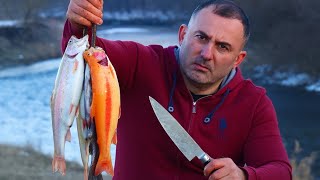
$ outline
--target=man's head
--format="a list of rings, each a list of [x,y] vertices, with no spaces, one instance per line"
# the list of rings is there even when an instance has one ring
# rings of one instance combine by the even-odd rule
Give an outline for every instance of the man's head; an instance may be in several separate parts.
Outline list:
[[[223,79],[232,69],[240,64],[246,55],[246,52],[242,50],[249,36],[249,25],[247,17],[244,13],[243,10],[234,3],[226,0],[211,0],[201,4],[194,10],[187,27],[187,25],[181,25],[179,31],[180,56],[181,68],[185,82],[189,90],[196,94],[210,94],[215,92]]]
[[[222,17],[228,18],[231,19],[237,19],[241,22],[243,26],[244,36],[245,40],[248,41],[250,34],[250,27],[249,20],[247,16],[243,10],[236,4],[232,1],[228,0],[208,0],[198,6],[193,12],[189,22],[193,20],[193,16],[194,17],[197,15],[199,11],[210,6],[213,6],[212,13],[213,13]]]

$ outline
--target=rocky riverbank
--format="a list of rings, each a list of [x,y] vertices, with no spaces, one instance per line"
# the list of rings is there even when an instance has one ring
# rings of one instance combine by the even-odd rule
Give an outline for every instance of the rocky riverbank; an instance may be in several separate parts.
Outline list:
[[[60,180],[78,180],[83,179],[83,168],[78,164],[74,162],[67,161],[66,163],[67,169],[66,174],[67,175],[63,176],[59,173],[52,173],[51,163],[52,159],[51,157],[42,154],[34,150],[33,147],[18,147],[6,145],[0,145],[0,179],[21,180],[21,179],[28,180],[41,180],[45,179]],[[103,179],[106,180],[111,180],[111,176],[104,176]]]
[[[52,58],[61,56],[60,41],[62,33],[63,25],[64,20],[51,19],[43,20],[26,24],[20,24],[18,23],[12,26],[8,26],[0,27],[0,69],[1,69],[18,65],[24,65],[31,64],[37,61]]]

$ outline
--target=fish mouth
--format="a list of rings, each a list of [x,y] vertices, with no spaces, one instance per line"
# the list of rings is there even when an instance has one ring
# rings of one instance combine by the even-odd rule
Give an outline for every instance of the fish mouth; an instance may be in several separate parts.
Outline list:
[[[74,58],[79,54],[77,53],[73,55],[68,55],[67,53],[68,58],[69,58],[73,59]]]
[[[108,66],[108,61],[105,57],[104,59],[100,60],[98,63],[103,66]]]

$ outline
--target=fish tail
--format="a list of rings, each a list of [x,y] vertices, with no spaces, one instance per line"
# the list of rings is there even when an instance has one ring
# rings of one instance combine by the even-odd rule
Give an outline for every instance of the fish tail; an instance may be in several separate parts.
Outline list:
[[[85,166],[84,169],[84,180],[88,180],[88,166]]]
[[[111,157],[110,155],[107,157],[109,158],[103,161],[98,161],[95,169],[95,176],[97,176],[103,172],[104,171],[108,174],[112,176],[114,175],[113,167],[112,164]]]
[[[62,175],[65,175],[66,171],[66,165],[64,157],[60,156],[57,156],[55,155],[52,162],[52,171],[55,172],[59,171]]]
[[[116,145],[117,143],[117,133],[115,132],[111,141],[112,144]]]

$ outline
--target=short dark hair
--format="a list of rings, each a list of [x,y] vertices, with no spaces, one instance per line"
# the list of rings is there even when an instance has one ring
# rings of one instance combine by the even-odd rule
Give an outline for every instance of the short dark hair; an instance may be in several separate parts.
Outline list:
[[[250,25],[249,20],[247,16],[241,7],[240,7],[234,2],[230,0],[208,0],[200,4],[196,8],[193,12],[191,17],[195,16],[199,11],[207,7],[212,6],[214,7],[213,12],[212,10],[213,13],[222,17],[233,19],[237,19],[240,20],[243,26],[244,30],[244,35],[245,41],[248,41],[250,34]]]

